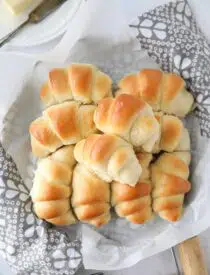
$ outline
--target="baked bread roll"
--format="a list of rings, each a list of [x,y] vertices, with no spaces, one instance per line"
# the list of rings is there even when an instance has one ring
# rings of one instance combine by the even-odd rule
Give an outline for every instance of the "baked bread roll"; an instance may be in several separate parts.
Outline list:
[[[147,153],[139,153],[137,156],[140,163],[142,167],[142,173],[139,182],[133,187],[116,182],[111,183],[112,194],[111,196],[112,204],[115,208],[117,215],[121,217],[124,217],[132,223],[138,224],[142,224],[148,221],[152,218],[151,193],[151,187],[150,170],[149,166],[152,159],[152,155]]]
[[[190,151],[190,138],[188,130],[184,127],[183,123],[178,117],[170,115],[165,115],[161,112],[156,112],[155,116],[160,125],[161,130],[161,134],[159,139],[156,142],[152,150],[152,153],[157,153],[161,151],[171,152],[178,151]],[[138,147],[137,151],[143,151],[143,149]]]
[[[99,227],[103,225],[108,223],[111,217],[110,214],[110,184],[102,180],[89,170],[83,165],[77,164],[74,170],[73,175],[72,183],[73,191],[71,202],[75,213],[78,219],[79,220],[93,225]]]
[[[178,118],[174,116],[170,115],[163,115],[161,121],[161,134],[160,149],[164,151],[170,152],[177,151],[189,151],[190,149],[190,139],[188,130],[184,127],[183,122]]]
[[[129,142],[136,147],[142,146],[146,152],[150,152],[154,146],[155,142],[159,139],[160,133],[160,128],[158,123],[154,116],[153,112],[150,106],[146,103],[134,96],[130,95],[123,94],[113,98],[107,98],[100,101],[95,111],[94,116],[94,121],[97,128],[105,133],[110,134],[115,134],[123,138]]]
[[[74,151],[75,158],[79,163],[83,164],[92,171],[99,177],[103,180],[109,182],[115,180],[125,184],[128,184],[133,186],[138,182],[141,172],[141,167],[138,161],[131,145],[122,139],[116,136],[104,134],[105,135],[94,134],[76,144]]]
[[[69,145],[74,144],[84,138],[93,133],[97,132],[95,125],[93,121],[93,117],[95,109],[95,105],[80,105],[76,102],[65,102],[60,104],[52,106],[47,109],[43,112],[43,116],[33,121],[30,126],[31,143],[32,149],[33,154],[38,157],[44,157],[55,151],[63,145]]]
[[[96,103],[100,100],[108,96],[112,95],[111,89],[112,81],[110,77],[96,68],[95,66],[88,64],[73,64],[66,69],[58,68],[54,69],[49,72],[49,76],[48,81],[43,86],[41,90],[40,95],[42,101],[46,107],[69,100],[73,100],[78,101],[85,104]]]
[[[72,212],[70,204],[70,199],[72,191],[71,185],[72,175],[73,168],[76,162],[74,158],[73,151],[73,146],[65,146],[60,149],[56,152],[48,157],[40,160],[35,174],[33,186],[31,192],[31,197],[34,204],[34,210],[39,218],[44,219],[53,224],[60,225],[66,225],[71,224],[77,222]]]
[[[177,152],[173,153],[165,153],[160,156],[152,166],[152,180],[154,189],[153,190],[153,209],[162,218],[173,222],[179,220],[182,215],[183,211],[183,207],[184,197],[186,193],[190,191],[191,185],[188,179],[189,175],[190,153],[188,152]]]
[[[139,72],[135,74],[131,74],[124,77],[118,84],[120,91],[117,93],[124,93],[133,95],[137,96],[152,106],[153,110],[157,111],[161,110],[162,111],[169,114],[173,114],[178,116],[183,117],[191,111],[194,100],[193,97],[186,89],[184,79],[174,73],[165,73],[159,70],[155,69],[144,69]]]

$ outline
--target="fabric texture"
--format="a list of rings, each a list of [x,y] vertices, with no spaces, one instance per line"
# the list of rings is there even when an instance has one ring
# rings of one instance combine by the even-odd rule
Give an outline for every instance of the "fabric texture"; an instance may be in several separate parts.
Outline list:
[[[80,247],[82,245],[78,239],[71,240],[66,234],[49,224],[37,218],[33,212],[31,199],[29,195],[30,191],[27,185],[21,179],[15,164],[9,155],[4,150],[0,144],[0,254],[12,267],[12,271],[18,274],[30,274],[34,275],[47,274],[60,274],[65,275],[74,274],[80,265],[81,259]]]
[[[160,65],[164,71],[173,72],[180,74],[185,79],[187,86],[192,92],[195,98],[196,103],[195,108],[195,112],[200,121],[200,125],[201,135],[210,138],[210,73],[210,45],[198,26],[187,1],[181,1],[171,2],[165,5],[156,8],[138,17],[130,26],[136,34],[136,36],[142,48],[146,50],[151,58]]]

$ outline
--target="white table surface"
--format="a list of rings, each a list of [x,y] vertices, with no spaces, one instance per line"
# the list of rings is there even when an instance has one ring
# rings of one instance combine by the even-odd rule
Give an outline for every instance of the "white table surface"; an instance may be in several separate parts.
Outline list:
[[[141,274],[146,275],[169,275],[182,274],[182,270],[177,257],[176,247],[173,251],[172,249],[166,251],[147,259],[140,262],[134,266],[130,268],[119,271],[114,271],[104,272],[105,275],[137,275]],[[196,16],[198,22],[201,28],[207,37],[210,42],[210,18],[209,14],[210,8],[210,0],[188,0]],[[130,1],[122,0],[122,6],[128,19],[132,19],[136,14],[136,10],[139,10],[141,13],[156,6],[157,4],[167,2],[167,0],[150,0],[144,1],[134,0]],[[210,236],[210,228],[200,235],[201,245],[203,249],[205,259],[208,266],[209,274],[210,272],[210,244],[209,240]],[[38,48],[27,49],[28,52],[42,52],[48,49],[57,44],[58,39],[53,41]],[[10,268],[4,260],[0,258],[0,275],[13,275]],[[81,269],[77,274],[82,275],[86,275],[98,272],[87,270],[85,271]]]

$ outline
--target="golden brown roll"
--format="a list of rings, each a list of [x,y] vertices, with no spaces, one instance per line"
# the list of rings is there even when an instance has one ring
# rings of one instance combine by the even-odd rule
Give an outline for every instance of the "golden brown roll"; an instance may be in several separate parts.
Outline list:
[[[74,144],[84,138],[93,133],[97,132],[93,119],[95,109],[95,105],[80,105],[76,102],[65,102],[60,104],[52,106],[47,109],[43,112],[43,116],[35,120],[31,123],[29,131],[30,130],[32,151],[34,155],[40,157],[44,157],[55,151],[63,145],[69,145]]]
[[[40,160],[37,167],[35,174],[33,186],[31,192],[31,197],[34,204],[34,210],[38,217],[46,220],[51,223],[58,225],[66,225],[71,224],[77,222],[72,212],[70,204],[70,199],[72,191],[71,185],[73,168],[76,162],[74,158],[73,151],[73,146],[64,146],[56,152],[48,157]]]
[[[154,187],[153,192],[153,210],[158,213],[160,217],[169,221],[176,221],[180,219],[182,215],[183,211],[183,207],[184,197],[186,193],[190,191],[191,185],[188,180],[189,174],[190,152],[176,152],[174,153],[165,153],[160,156],[155,162],[152,166],[152,182]]]
[[[152,106],[153,110],[158,111],[162,111],[169,114],[173,114],[182,117],[189,113],[192,107],[194,101],[193,97],[186,89],[184,80],[180,76],[173,73],[165,73],[159,70],[155,69],[144,69],[139,72],[135,74],[131,74],[126,76],[118,82],[119,90],[118,94],[124,93],[134,95],[140,98]]]
[[[161,121],[161,134],[160,149],[164,151],[170,152],[177,151],[189,151],[190,149],[190,139],[188,130],[184,127],[183,122],[178,118],[174,116],[170,115],[163,115]]]
[[[85,104],[96,103],[103,98],[112,96],[111,88],[112,84],[112,81],[110,77],[91,64],[73,64],[66,69],[60,68],[56,68],[50,71],[49,74],[48,80],[43,86],[41,90],[40,95],[41,99],[46,107],[59,103],[61,103],[65,101],[74,100]]]
[[[161,112],[157,112],[159,113],[155,113],[155,116],[158,121],[160,125],[161,131],[160,139],[156,143],[154,147],[152,153],[156,153],[162,150],[163,151],[169,152],[180,151],[190,151],[190,138],[188,130],[184,126],[183,122],[177,117],[172,115],[166,115]]]
[[[73,189],[72,199],[71,200],[74,211],[76,215],[79,220],[93,225],[99,227],[103,225],[108,223],[110,219],[110,184],[102,180],[84,166],[80,164],[77,164],[74,170],[72,183]]]
[[[130,95],[123,94],[113,98],[107,98],[100,101],[95,111],[94,116],[94,121],[98,129],[105,133],[118,135],[126,140],[136,147],[142,146],[146,152],[151,152],[155,142],[159,139],[160,133],[160,128],[158,123],[150,106],[146,103],[140,99],[134,96]]]
[[[105,135],[94,134],[76,144],[74,152],[75,157],[78,162],[84,165],[91,170],[102,179],[108,182],[115,180],[125,184],[134,185],[138,182],[141,172],[141,167],[138,161],[131,145],[122,139],[116,136],[104,134]]]
[[[155,143],[152,149],[152,153],[158,153],[161,151],[171,152],[178,151],[190,151],[190,138],[188,130],[185,128],[183,123],[178,117],[171,115],[166,115],[161,112],[157,112],[156,111],[155,116],[160,126],[160,131],[161,133],[158,140]],[[134,149],[137,152],[145,152],[144,148],[140,147],[138,147]]]
[[[139,153],[137,156],[140,163],[142,167],[142,173],[139,181],[134,187],[127,185],[114,181],[111,185],[112,192],[111,195],[112,205],[113,205],[118,216],[123,217],[133,223],[138,224],[142,224],[148,221],[152,218],[151,193],[152,188],[151,184],[150,173],[150,163],[152,159],[152,155],[147,153]]]

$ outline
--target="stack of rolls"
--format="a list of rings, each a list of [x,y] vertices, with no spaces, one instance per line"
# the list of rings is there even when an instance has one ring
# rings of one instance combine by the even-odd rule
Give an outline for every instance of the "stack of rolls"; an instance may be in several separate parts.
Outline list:
[[[190,159],[190,139],[188,131],[179,117],[183,117],[192,109],[193,99],[190,93],[186,90],[184,81],[180,76],[173,74],[151,69],[147,69],[124,77],[118,84],[119,89],[116,96],[112,97],[112,81],[110,77],[91,64],[72,64],[67,69],[58,68],[50,71],[48,80],[41,89],[40,96],[45,108],[42,115],[31,123],[29,130],[31,138],[32,153],[39,158],[31,192],[34,210],[38,217],[56,225],[69,225],[81,221],[97,227],[107,224],[110,220],[112,206],[118,216],[136,224],[142,224],[151,220],[155,213],[165,220],[176,221],[182,217],[185,194],[190,191],[191,185],[188,180]]]

